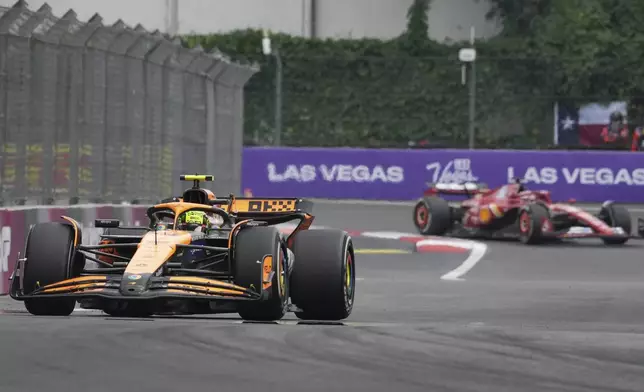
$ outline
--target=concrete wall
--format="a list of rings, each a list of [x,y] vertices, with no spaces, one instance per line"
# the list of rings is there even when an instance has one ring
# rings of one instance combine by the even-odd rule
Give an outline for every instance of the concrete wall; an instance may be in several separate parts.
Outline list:
[[[308,36],[314,33],[317,37],[351,38],[371,37],[378,38],[391,38],[399,35],[405,29],[407,9],[413,0],[318,0],[314,2],[310,0],[108,0],[48,0],[48,4],[52,7],[56,15],[62,15],[69,8],[76,10],[80,19],[87,20],[98,11],[110,25],[119,18],[132,25],[140,23],[149,29],[167,31],[173,29],[171,6],[174,1],[178,1],[178,33],[203,33],[227,31],[240,28],[266,28],[287,33]],[[497,23],[486,21],[485,14],[489,9],[488,0],[433,0],[429,17],[431,37],[440,41],[469,39],[470,25],[476,27],[478,37],[491,37],[498,31]],[[30,8],[39,8],[46,0],[29,0]],[[11,6],[16,0],[0,0],[0,6]],[[317,4],[313,19],[311,9],[313,2]]]

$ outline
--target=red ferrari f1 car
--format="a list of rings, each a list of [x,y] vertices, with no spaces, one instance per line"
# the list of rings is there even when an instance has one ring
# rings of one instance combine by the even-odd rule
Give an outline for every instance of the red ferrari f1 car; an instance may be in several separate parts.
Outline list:
[[[541,190],[527,190],[520,180],[494,189],[488,189],[486,185],[472,183],[458,184],[432,184],[414,208],[414,223],[420,233],[426,235],[497,239],[508,238],[517,238],[522,242],[528,244],[540,243],[554,239],[589,238],[600,238],[607,244],[620,245],[626,243],[631,236],[631,215],[626,208],[609,201],[603,203],[598,214],[594,215],[568,203],[556,203],[552,201],[550,192]],[[450,206],[449,202],[438,196],[442,194],[447,195],[463,195],[469,198],[456,206]]]

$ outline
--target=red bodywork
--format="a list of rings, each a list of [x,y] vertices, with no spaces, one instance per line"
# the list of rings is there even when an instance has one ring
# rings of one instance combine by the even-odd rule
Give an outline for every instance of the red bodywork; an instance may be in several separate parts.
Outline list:
[[[460,204],[463,215],[461,222],[463,227],[471,229],[486,227],[490,223],[496,221],[505,216],[509,211],[517,211],[536,201],[549,208],[551,218],[561,215],[572,217],[592,229],[594,233],[584,233],[566,232],[558,235],[567,238],[577,238],[604,235],[610,236],[615,234],[614,229],[595,216],[577,207],[570,205],[576,200],[569,200],[567,204],[553,203],[550,191],[538,190],[524,190],[522,184],[507,184],[495,189],[479,189],[466,191],[462,189],[438,189],[431,187],[424,192],[424,196],[434,196],[439,194],[452,195],[467,195],[471,197]],[[541,226],[549,232],[556,230],[551,221],[544,221]]]

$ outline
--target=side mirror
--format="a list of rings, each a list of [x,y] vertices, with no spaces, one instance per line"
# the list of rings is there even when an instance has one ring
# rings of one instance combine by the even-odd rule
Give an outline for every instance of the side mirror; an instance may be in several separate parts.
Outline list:
[[[120,221],[116,219],[96,219],[93,225],[97,228],[116,228],[120,227]]]

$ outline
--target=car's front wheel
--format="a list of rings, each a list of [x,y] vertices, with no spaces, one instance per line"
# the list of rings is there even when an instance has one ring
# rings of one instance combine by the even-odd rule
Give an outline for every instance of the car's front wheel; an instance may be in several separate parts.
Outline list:
[[[80,276],[85,264],[84,254],[76,251],[74,244],[76,234],[71,226],[67,224],[54,222],[38,223],[32,228],[28,236],[25,256],[26,260],[24,271],[21,271],[24,281],[24,293],[29,294],[41,287],[75,277]],[[25,300],[25,307],[32,315],[55,316],[68,316],[73,312],[76,302],[73,298],[31,298]]]
[[[548,225],[550,221],[550,214],[548,208],[541,204],[536,203],[527,206],[519,212],[519,235],[520,241],[526,244],[538,244],[544,241],[543,234],[545,225]]]
[[[630,212],[623,206],[610,202],[606,202],[602,207],[599,213],[599,218],[609,226],[615,228],[621,228],[624,232],[625,235],[630,235],[632,230],[632,220]],[[629,238],[627,236],[622,238],[603,238],[603,242],[608,245],[621,245],[627,242]]]
[[[235,258],[234,263],[235,284],[247,288],[267,293],[267,298],[260,301],[239,301],[238,312],[243,319],[254,321],[273,321],[282,319],[288,309],[288,281],[286,275],[286,262],[278,229],[274,227],[249,227],[241,230],[237,236],[234,247]]]

